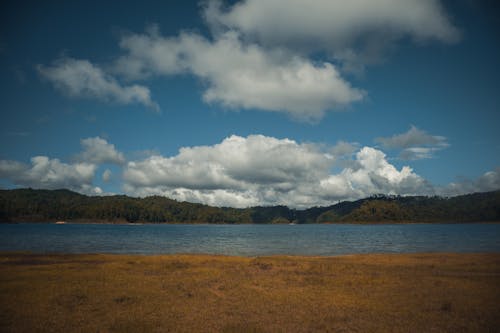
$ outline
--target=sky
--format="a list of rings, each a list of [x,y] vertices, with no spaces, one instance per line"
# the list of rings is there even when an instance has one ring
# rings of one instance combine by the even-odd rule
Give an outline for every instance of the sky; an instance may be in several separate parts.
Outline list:
[[[70,189],[88,195],[124,194],[141,197],[158,194],[182,201],[199,202],[216,206],[246,207],[260,205],[285,205],[298,208],[327,205],[377,194],[450,196],[500,189],[500,68],[499,13],[493,0],[375,0],[327,1],[323,0],[157,1],[4,1],[0,3],[0,188]]]

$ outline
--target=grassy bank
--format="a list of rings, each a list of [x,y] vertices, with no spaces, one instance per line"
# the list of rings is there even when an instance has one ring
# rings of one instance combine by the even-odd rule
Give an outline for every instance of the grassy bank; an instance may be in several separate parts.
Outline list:
[[[486,332],[500,330],[500,254],[361,255],[334,257],[273,257],[251,258],[215,256],[178,256],[56,255],[2,254],[0,258],[0,332],[256,332],[310,332],[319,331],[342,332]]]

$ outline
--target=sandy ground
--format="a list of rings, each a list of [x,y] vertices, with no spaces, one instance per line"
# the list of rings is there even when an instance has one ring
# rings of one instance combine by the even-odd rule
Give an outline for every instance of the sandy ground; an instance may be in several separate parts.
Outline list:
[[[500,332],[500,254],[423,254],[401,255],[360,255],[333,257],[261,257],[255,258],[197,255],[138,256],[124,255],[41,255],[0,253],[0,332]]]

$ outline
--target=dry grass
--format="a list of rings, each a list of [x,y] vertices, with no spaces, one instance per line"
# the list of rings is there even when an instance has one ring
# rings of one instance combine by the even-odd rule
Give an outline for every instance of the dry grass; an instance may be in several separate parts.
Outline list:
[[[249,258],[199,255],[141,256],[97,255],[63,255],[47,256],[23,254],[2,254],[0,258],[0,332],[367,332],[492,332],[500,330],[500,254],[361,255],[334,257],[273,257]]]

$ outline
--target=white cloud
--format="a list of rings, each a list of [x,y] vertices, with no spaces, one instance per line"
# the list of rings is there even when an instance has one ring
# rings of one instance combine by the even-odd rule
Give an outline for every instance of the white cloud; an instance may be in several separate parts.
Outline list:
[[[46,156],[36,156],[31,158],[30,164],[9,160],[0,160],[0,179],[4,179],[18,186],[46,189],[54,189],[67,188],[84,194],[97,195],[103,195],[105,194],[100,187],[93,185],[95,174],[100,164],[105,163],[112,163],[120,165],[125,163],[124,154],[116,150],[114,145],[99,137],[81,139],[83,151],[77,155],[74,163],[65,163],[56,158],[52,159]],[[102,175],[103,182],[109,182],[112,174],[110,170],[106,169]]]
[[[216,35],[227,29],[240,31],[249,40],[258,42],[266,46],[279,46],[301,51],[328,51],[336,58],[344,62],[369,62],[380,56],[384,48],[396,40],[408,36],[418,40],[436,40],[449,43],[458,40],[460,34],[452,24],[439,0],[353,0],[349,1],[331,0],[244,0],[224,8],[220,0],[207,1],[203,16]]]
[[[412,160],[425,159],[432,158],[434,153],[435,152],[440,150],[444,148],[442,147],[438,148],[428,147],[410,147],[412,148],[407,148],[401,151],[399,155],[400,158],[404,160]]]
[[[353,87],[342,78],[335,66],[327,62],[315,63],[305,58],[275,49],[266,49],[254,44],[244,44],[235,32],[226,32],[213,41],[192,33],[183,33],[176,37],[162,37],[154,28],[147,34],[135,34],[124,37],[119,45],[127,51],[127,55],[117,60],[115,70],[129,78],[142,78],[152,75],[171,75],[185,73],[194,74],[206,83],[206,89],[202,98],[209,103],[219,103],[228,108],[256,109],[280,112],[286,112],[299,119],[316,120],[322,117],[324,112],[363,99],[364,92]]]
[[[438,194],[445,196],[453,196],[477,192],[484,192],[491,191],[500,190],[500,167],[497,167],[495,170],[486,172],[482,175],[476,179],[469,179],[465,178],[449,184],[448,185],[438,189]]]
[[[13,178],[18,174],[21,172],[26,171],[24,170],[28,168],[26,165],[20,162],[9,160],[0,160],[0,177],[6,179]]]
[[[95,137],[91,138],[81,139],[81,144],[84,149],[81,153],[77,156],[78,160],[89,163],[97,164],[108,163],[121,164],[125,163],[125,159],[123,153],[117,151],[114,145],[109,143],[105,140],[99,137]]]
[[[342,75],[339,68],[345,71],[354,70],[379,59],[387,47],[397,40],[408,36],[418,40],[433,40],[452,42],[459,38],[459,32],[451,23],[438,0],[368,0],[338,1],[313,0],[305,2],[300,0],[243,0],[224,9],[220,1],[208,0],[202,12],[213,35],[207,38],[195,33],[181,33],[177,36],[165,37],[160,35],[158,28],[154,26],[144,34],[128,34],[121,39],[120,46],[126,53],[114,61],[111,71],[129,80],[146,79],[153,75],[192,75],[201,80],[204,86],[203,98],[205,102],[218,104],[230,109],[254,109],[286,113],[299,120],[318,121],[328,111],[340,109],[364,98],[366,92],[352,86]],[[158,106],[151,98],[150,90],[142,85],[123,85],[100,68],[86,60],[64,58],[57,61],[51,66],[38,66],[39,72],[59,89],[70,96],[89,97],[126,104],[137,102],[157,110]],[[323,60],[312,60],[312,55],[324,54]]]
[[[401,149],[419,146],[424,145],[441,145],[446,144],[446,138],[442,136],[434,136],[429,134],[425,131],[421,130],[414,126],[411,126],[409,130],[405,133],[395,135],[391,137],[380,137],[374,140],[381,144],[384,148],[393,149]]]
[[[300,144],[292,140],[255,135],[247,137],[232,136],[213,146],[202,146],[182,148],[177,155],[170,157],[154,156],[141,161],[129,162],[124,170],[125,192],[142,196],[155,194],[164,195],[178,199],[199,202],[219,206],[232,206],[239,207],[282,204],[297,207],[306,207],[331,204],[333,200],[355,199],[378,193],[403,194],[420,194],[432,192],[432,187],[408,167],[398,170],[385,159],[385,154],[373,148],[365,147],[358,151],[350,165],[337,174],[332,174],[331,170],[338,156],[332,155],[333,149],[312,144]]]
[[[405,160],[409,160],[431,158],[434,152],[441,150],[449,146],[446,138],[442,136],[430,135],[425,131],[421,130],[414,126],[411,126],[409,130],[405,133],[395,135],[391,137],[380,137],[375,139],[375,141],[387,149],[401,149],[400,158]]]
[[[175,200],[193,202],[206,204],[211,206],[226,207],[240,207],[238,208],[253,207],[262,204],[261,198],[259,198],[259,193],[252,190],[238,191],[227,189],[200,190],[196,189],[177,188],[173,189],[165,187],[144,187],[138,188],[125,185],[125,191],[143,197],[145,196],[156,195],[166,196]]]
[[[151,98],[150,90],[146,86],[138,85],[122,86],[112,77],[104,72],[102,69],[86,60],[81,60],[66,57],[58,60],[51,66],[38,65],[37,68],[40,74],[51,82],[57,89],[71,97],[82,97],[93,98],[123,104],[139,103],[158,111],[159,107]]]
[[[129,162],[124,174],[125,180],[130,184],[136,186],[162,186],[198,189],[245,189],[248,184],[273,184],[277,186],[285,186],[296,179],[306,179],[313,176],[319,172],[326,172],[329,166],[328,159],[314,147],[305,144],[299,145],[295,141],[255,135],[245,138],[234,135],[213,146],[202,146],[181,148],[178,155],[171,157],[153,156],[139,162]]]
[[[102,180],[107,183],[108,182],[111,180],[112,173],[111,170],[107,169],[102,173]]]
[[[369,196],[375,194],[419,195],[433,193],[433,188],[426,180],[414,173],[410,167],[405,166],[400,170],[398,170],[386,160],[386,156],[382,151],[369,147],[364,147],[356,153],[355,161],[350,166],[345,168],[338,174],[330,175],[321,180],[319,188],[324,199],[336,200],[355,199]]]
[[[0,160],[0,178],[7,179],[16,185],[35,188],[52,189],[66,188],[89,194],[98,194],[102,192],[100,188],[92,186],[92,182],[96,169],[96,165],[87,163],[66,164],[57,159],[51,159],[45,156],[36,156],[31,159],[31,165],[9,160]]]
[[[413,36],[420,39],[429,38],[449,42],[455,41],[459,36],[459,32],[450,22],[439,0],[352,0],[348,2],[336,0],[310,0],[306,2],[301,0],[245,0],[238,2],[225,10],[221,9],[221,1],[209,1],[205,11],[205,19],[212,25],[220,25],[239,30],[264,42],[278,44],[294,42],[325,45],[346,43],[351,41],[363,34],[371,33],[375,30],[381,30],[387,33],[392,31]]]
[[[359,144],[355,143],[346,142],[341,140],[336,143],[336,145],[331,148],[330,151],[334,156],[349,156],[351,155],[359,149]]]
[[[404,194],[406,195],[424,193],[429,191],[429,187],[423,178],[415,174],[409,166],[403,166],[400,172],[391,164],[386,160],[386,156],[382,151],[369,147],[363,147],[356,155],[356,160],[361,166],[356,169],[347,169],[343,171],[348,179],[351,179],[358,188],[362,189],[365,194],[369,193],[372,194],[378,193],[391,194]]]
[[[310,143],[299,143],[293,140],[256,135],[245,137],[233,135],[214,145],[181,148],[175,156],[166,157],[156,154],[137,161],[131,161],[123,166],[123,191],[133,196],[162,195],[182,201],[198,202],[216,206],[246,207],[260,205],[285,205],[298,208],[329,205],[340,200],[354,200],[376,194],[415,195],[432,195],[437,194],[449,196],[500,189],[500,168],[487,172],[476,180],[463,179],[442,187],[434,187],[406,165],[399,169],[389,163],[383,151],[370,147],[358,148],[357,144],[341,142],[333,146]],[[18,186],[49,189],[66,188],[87,194],[104,195],[102,189],[93,184],[99,163],[106,163],[113,154],[88,153],[87,161],[66,163],[44,156],[34,156],[29,164],[7,160],[0,160],[0,178]],[[91,152],[93,147],[111,147],[118,161],[122,161],[123,155],[117,153],[113,145],[99,138],[83,139],[84,152]],[[112,175],[111,170],[105,169],[101,176],[103,183],[110,182]]]

